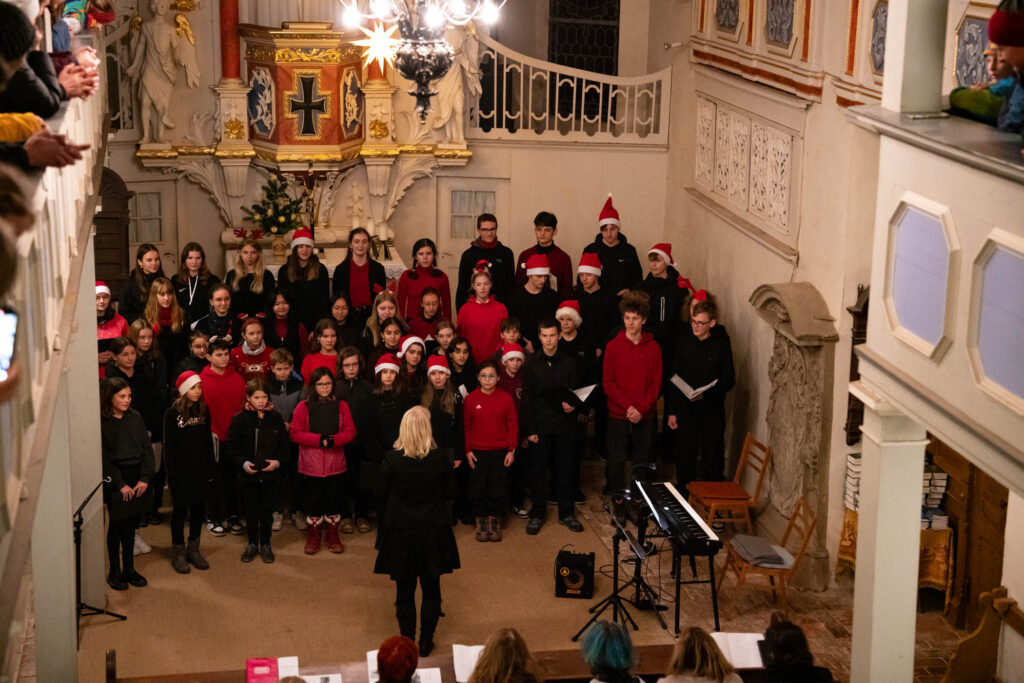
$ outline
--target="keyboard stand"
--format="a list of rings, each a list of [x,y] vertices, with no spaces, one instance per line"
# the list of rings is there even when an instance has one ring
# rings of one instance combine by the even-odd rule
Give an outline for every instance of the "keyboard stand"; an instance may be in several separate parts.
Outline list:
[[[680,585],[689,585],[710,583],[715,631],[720,631],[720,623],[717,596],[717,584],[715,580],[714,555],[707,555],[709,565],[709,579],[703,580],[698,578],[696,566],[696,556],[692,554],[688,555],[693,579],[685,581],[681,580],[681,560],[683,555],[679,544],[675,539],[671,539],[673,551],[672,573],[675,579],[675,619],[674,626],[676,635],[680,634]]]

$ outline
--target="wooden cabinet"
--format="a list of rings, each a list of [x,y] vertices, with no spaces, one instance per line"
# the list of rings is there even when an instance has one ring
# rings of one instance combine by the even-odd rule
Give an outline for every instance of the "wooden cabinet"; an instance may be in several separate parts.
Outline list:
[[[947,611],[947,619],[958,628],[972,630],[979,624],[982,614],[978,599],[980,594],[1001,585],[1005,526],[1008,491],[991,477],[934,436],[930,436],[931,442],[927,450],[934,464],[949,475],[948,487],[943,506],[949,517],[949,523],[954,532],[954,574],[952,594]]]

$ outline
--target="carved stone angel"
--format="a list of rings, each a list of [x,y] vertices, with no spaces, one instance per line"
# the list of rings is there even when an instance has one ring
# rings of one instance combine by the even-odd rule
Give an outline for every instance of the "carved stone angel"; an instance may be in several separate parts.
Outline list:
[[[177,14],[171,24],[167,16],[172,0],[151,0],[150,7],[153,14],[153,20],[143,22],[135,42],[133,59],[127,73],[139,82],[140,116],[142,127],[141,143],[165,142],[165,129],[174,128],[175,124],[170,115],[170,105],[178,75],[177,68],[179,64],[185,69],[186,83],[189,88],[196,88],[199,84],[199,72],[192,29],[185,14]],[[155,134],[151,127],[155,119]]]
[[[478,98],[482,91],[480,80],[479,63],[479,43],[472,26],[452,26],[447,32],[446,39],[454,51],[453,63],[447,73],[436,82],[436,116],[433,123],[433,128],[444,128],[444,144],[465,146],[464,128],[465,97]]]

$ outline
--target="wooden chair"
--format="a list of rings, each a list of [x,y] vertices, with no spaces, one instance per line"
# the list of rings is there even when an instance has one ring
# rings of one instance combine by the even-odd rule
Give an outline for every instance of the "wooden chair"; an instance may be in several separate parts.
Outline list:
[[[747,433],[734,479],[730,482],[717,482],[701,481],[691,482],[688,486],[690,505],[701,511],[709,524],[716,522],[733,524],[744,523],[748,533],[754,533],[754,527],[750,512],[758,504],[765,476],[771,460],[771,448],[755,440],[751,433]],[[742,484],[746,470],[752,470],[756,475],[756,484],[752,495],[747,493]]]
[[[725,565],[719,579],[719,593],[730,568],[736,574],[737,580],[736,586],[726,610],[726,614],[730,614],[736,598],[748,577],[755,575],[767,576],[774,600],[780,602],[783,612],[788,610],[786,586],[788,578],[797,568],[806,550],[816,523],[816,517],[803,497],[799,497],[784,532],[780,545],[772,545],[773,550],[783,559],[780,563],[770,564],[756,564],[744,558],[734,545],[735,539],[726,543],[727,553]],[[791,545],[796,547],[795,553],[791,553],[789,549]]]

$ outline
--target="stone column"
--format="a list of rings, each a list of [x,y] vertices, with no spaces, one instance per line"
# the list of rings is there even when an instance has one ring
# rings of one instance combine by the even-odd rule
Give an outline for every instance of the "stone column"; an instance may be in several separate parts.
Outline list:
[[[238,31],[239,23],[239,9],[238,0],[220,0],[220,34],[222,77],[222,82],[232,80],[241,81],[240,60],[240,40]]]
[[[921,485],[927,439],[925,429],[888,403],[876,389],[862,380],[850,384],[850,391],[864,403],[863,446],[855,580],[851,672],[852,683],[886,680],[913,680],[920,538]]]
[[[218,94],[219,108],[219,130],[220,138],[216,146],[215,155],[224,173],[226,190],[229,196],[240,197],[246,193],[246,185],[249,163],[255,152],[248,138],[249,131],[247,97],[250,90],[241,79],[240,60],[239,13],[238,0],[220,0],[221,81],[212,89]]]
[[[945,45],[947,10],[948,3],[934,0],[890,0],[889,5],[886,32],[885,59],[885,74],[882,97],[882,107],[905,114],[938,114],[942,108],[942,77],[945,60]]]
[[[395,130],[392,97],[396,90],[388,78],[388,67],[383,68],[375,61],[367,65],[367,77],[362,87],[365,100],[366,124],[364,128],[364,142],[360,153],[366,169],[370,219],[382,240],[386,240],[388,235],[386,221],[389,207],[388,202],[392,169],[399,154],[399,147],[395,140]]]

